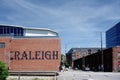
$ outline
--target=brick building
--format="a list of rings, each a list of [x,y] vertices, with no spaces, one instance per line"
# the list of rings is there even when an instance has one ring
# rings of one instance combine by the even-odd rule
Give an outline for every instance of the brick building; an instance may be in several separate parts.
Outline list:
[[[93,54],[85,56],[86,57],[82,57],[76,60],[74,60],[74,67],[78,67],[78,64],[80,69],[84,69],[83,66],[84,64],[85,68],[87,66],[89,66],[90,70],[97,71],[101,71],[102,66],[100,65],[103,65],[103,71],[108,72],[116,72],[120,70],[120,46],[115,46],[117,47],[108,48],[104,50],[102,51],[104,52],[99,51]],[[83,61],[84,59],[84,63]]]
[[[71,48],[66,54],[66,58],[68,62],[71,66],[72,67],[74,67],[74,65],[73,65],[75,60],[76,60],[83,57],[84,56],[90,55],[99,51],[101,49],[99,48]]]
[[[20,27],[4,25],[0,25],[0,61],[4,62],[11,72],[12,71],[38,71],[58,71],[59,69],[61,57],[61,42],[57,32],[54,31],[49,29],[37,28],[30,28]]]

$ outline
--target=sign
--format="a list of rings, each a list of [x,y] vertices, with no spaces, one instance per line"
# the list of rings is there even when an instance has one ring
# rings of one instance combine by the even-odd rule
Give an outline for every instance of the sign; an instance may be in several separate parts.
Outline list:
[[[22,51],[24,52],[16,51],[12,51],[10,52],[12,56],[9,58],[12,60],[57,60],[58,58],[58,51],[34,51],[36,52],[28,51]]]

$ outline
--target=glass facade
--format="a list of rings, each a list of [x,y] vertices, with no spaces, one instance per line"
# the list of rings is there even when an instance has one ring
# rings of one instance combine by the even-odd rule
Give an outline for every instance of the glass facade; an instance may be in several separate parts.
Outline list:
[[[116,46],[120,46],[120,22],[107,31],[106,32],[106,47],[108,48]]]
[[[24,29],[20,27],[7,26],[4,26],[0,25],[0,35],[6,36],[5,35],[18,36],[23,36],[24,34]]]

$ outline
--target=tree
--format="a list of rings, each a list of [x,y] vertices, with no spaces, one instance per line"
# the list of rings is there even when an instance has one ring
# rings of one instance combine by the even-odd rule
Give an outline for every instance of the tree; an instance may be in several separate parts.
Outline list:
[[[65,67],[69,68],[70,65],[67,61],[66,59],[65,63]]]
[[[8,69],[7,68],[4,63],[0,61],[0,80],[6,80],[6,79],[9,75]]]
[[[70,65],[66,59],[66,56],[63,54],[61,54],[61,55],[62,67],[63,65],[67,68],[69,68]]]

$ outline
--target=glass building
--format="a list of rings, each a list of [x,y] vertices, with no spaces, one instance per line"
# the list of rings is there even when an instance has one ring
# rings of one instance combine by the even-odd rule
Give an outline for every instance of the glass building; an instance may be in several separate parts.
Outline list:
[[[118,23],[107,31],[106,32],[106,47],[108,48],[116,46],[120,46],[120,22]]]
[[[58,33],[52,30],[44,28],[36,28],[28,27],[30,28],[26,27],[22,27],[9,25],[0,25],[0,36],[8,36],[19,37],[17,36],[22,37],[58,37]]]
[[[0,25],[0,36],[6,36],[4,35],[8,36],[10,35],[13,36],[23,36],[24,34],[24,29],[21,27],[10,26]]]

